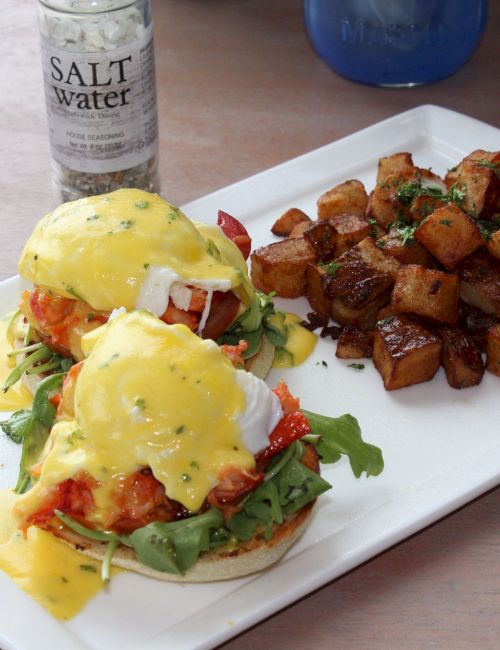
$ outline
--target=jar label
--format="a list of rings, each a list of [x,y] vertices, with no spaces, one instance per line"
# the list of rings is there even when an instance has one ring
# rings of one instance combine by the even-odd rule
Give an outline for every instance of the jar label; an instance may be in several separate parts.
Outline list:
[[[76,171],[99,173],[115,172],[140,165],[156,155],[158,125],[157,124],[152,25],[143,31],[141,39],[131,44],[108,51],[94,52],[73,52],[54,47],[46,37],[42,36],[42,61],[51,149],[53,157],[58,163]]]

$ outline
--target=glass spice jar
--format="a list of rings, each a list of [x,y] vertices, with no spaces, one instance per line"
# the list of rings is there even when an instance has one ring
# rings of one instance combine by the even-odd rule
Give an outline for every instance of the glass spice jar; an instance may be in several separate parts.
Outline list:
[[[43,73],[54,181],[61,199],[66,201],[127,187],[158,191],[158,137],[153,40],[150,0],[38,0]]]

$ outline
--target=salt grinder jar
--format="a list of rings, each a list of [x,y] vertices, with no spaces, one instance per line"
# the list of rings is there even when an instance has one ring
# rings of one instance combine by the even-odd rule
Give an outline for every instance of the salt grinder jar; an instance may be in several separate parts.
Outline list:
[[[39,21],[43,73],[54,181],[60,198],[64,201],[107,192],[123,187],[132,187],[158,192],[158,139],[153,40],[150,0],[39,0]]]

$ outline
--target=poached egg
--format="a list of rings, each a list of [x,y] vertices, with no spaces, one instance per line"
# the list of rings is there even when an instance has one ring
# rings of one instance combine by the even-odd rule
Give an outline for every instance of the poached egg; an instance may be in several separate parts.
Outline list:
[[[221,471],[228,466],[250,471],[255,467],[254,454],[268,445],[268,437],[283,415],[279,400],[262,380],[242,370],[236,370],[213,341],[200,339],[184,325],[167,325],[144,310],[117,315],[113,320],[82,338],[84,352],[88,355],[76,380],[72,415],[63,415],[54,425],[42,455],[41,475],[34,487],[17,500],[14,510],[20,524],[39,510],[50,491],[65,480],[83,471],[97,481],[92,493],[96,506],[93,522],[98,526],[109,509],[114,507],[112,496],[122,480],[139,470],[148,466],[157,480],[164,485],[167,496],[194,513],[199,510],[208,494],[218,483]]]
[[[190,301],[190,285],[207,291],[207,302],[200,323],[200,330],[207,319],[213,291],[233,291],[247,306],[254,290],[249,280],[245,261],[236,245],[226,237],[219,227],[194,223],[178,209],[158,195],[135,189],[124,188],[107,194],[89,197],[63,204],[40,220],[24,247],[18,266],[19,274],[37,285],[64,297],[80,299],[98,311],[111,311],[118,307],[145,309],[160,317],[171,299],[176,307],[186,310]]]

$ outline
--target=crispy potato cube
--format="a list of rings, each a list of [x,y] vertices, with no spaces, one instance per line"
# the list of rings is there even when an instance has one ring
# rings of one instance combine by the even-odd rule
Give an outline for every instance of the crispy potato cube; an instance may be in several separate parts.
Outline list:
[[[431,214],[435,210],[446,205],[444,201],[435,196],[429,195],[420,195],[413,200],[410,206],[409,210],[411,218],[414,223],[420,222]]]
[[[402,264],[418,264],[426,267],[435,268],[436,262],[432,256],[422,245],[412,238],[405,242],[396,228],[391,228],[387,234],[379,238],[376,243],[378,247],[382,249],[387,254],[394,257]]]
[[[440,332],[443,341],[442,358],[442,362],[449,385],[458,389],[464,388],[476,385],[481,382],[484,372],[484,364],[480,352],[474,343],[471,337],[461,330],[457,328],[443,327]]]
[[[461,171],[458,177],[457,182],[459,189],[465,192],[465,196],[462,205],[463,210],[475,218],[484,219],[489,219],[496,213],[500,211],[500,179],[497,175],[496,170],[486,165],[490,163],[479,161],[465,160],[462,165]]]
[[[431,380],[434,376],[440,365],[442,341],[436,334],[421,324],[416,319],[406,316],[399,315],[390,317],[377,323],[374,338],[373,360],[374,364],[381,376],[386,390],[393,390]]]
[[[330,276],[326,271],[318,265],[313,263],[309,263],[307,268],[306,277],[306,295],[313,310],[317,313],[330,315],[331,311],[331,299],[324,290]]]
[[[358,310],[388,293],[392,287],[400,265],[397,260],[387,255],[380,249],[376,245],[372,238],[365,238],[360,243],[349,249],[334,261],[338,264],[338,269],[334,277],[330,280],[326,289],[327,294],[334,298],[339,299],[350,309]]]
[[[336,353],[336,357],[346,359],[353,359],[368,358],[372,357],[373,351],[373,331],[368,332],[362,330],[358,327],[353,325],[347,325],[342,327],[337,343]]]
[[[398,273],[392,294],[391,305],[397,312],[415,314],[442,323],[453,325],[458,321],[459,287],[458,276],[437,270],[425,268],[419,265],[407,265],[401,267]]]
[[[297,208],[291,208],[284,213],[284,214],[280,216],[271,228],[272,233],[278,236],[289,236],[293,228],[300,223],[310,223],[311,219],[301,210]]]
[[[490,255],[487,251],[479,250],[464,260],[459,267],[458,272],[460,280],[460,295],[463,301],[489,314],[493,314],[496,318],[500,318],[500,261]]]
[[[496,324],[496,319],[494,315],[488,314],[477,308],[469,305],[461,300],[459,310],[459,319],[458,326],[472,338],[477,348],[482,352],[486,352],[486,340],[488,331],[490,327]]]
[[[339,256],[347,250],[367,237],[371,235],[373,229],[372,226],[363,216],[350,214],[342,214],[329,218],[328,222],[333,229],[335,240],[335,257]]]
[[[411,153],[405,152],[400,152],[379,159],[377,173],[377,185],[381,184],[391,177],[403,175],[408,172],[412,172],[415,167],[413,162]]]
[[[256,288],[267,293],[274,290],[278,296],[288,298],[295,298],[305,294],[306,288],[306,271],[309,263],[315,261],[315,255],[307,241],[300,238],[289,238],[261,248],[251,254],[251,279]]]
[[[449,188],[456,183],[461,173],[463,164],[466,161],[478,162],[483,165],[496,169],[500,168],[500,152],[491,152],[479,149],[468,154],[456,167],[449,170],[444,180],[448,188]]]
[[[383,307],[387,304],[390,299],[389,293],[385,293],[362,307],[357,309],[347,306],[344,301],[338,298],[334,298],[331,302],[331,316],[333,320],[343,325],[356,325],[364,331],[369,331],[374,329],[378,319],[378,314]]]
[[[382,184],[377,186],[370,194],[367,209],[367,215],[369,219],[375,220],[377,224],[386,231],[398,218],[409,219],[410,215],[408,207],[403,204],[398,198],[398,188],[400,181],[400,177],[391,177]]]
[[[454,270],[462,260],[484,245],[485,241],[474,221],[454,204],[449,204],[436,210],[423,222],[416,229],[414,236],[447,270]]]
[[[373,219],[382,227],[387,230],[389,226],[399,220],[408,221],[414,219],[419,221],[418,206],[422,209],[423,203],[413,206],[416,199],[415,194],[419,194],[424,186],[433,186],[446,189],[442,180],[428,169],[413,167],[404,170],[394,175],[387,177],[377,185],[370,195],[366,214],[369,218]],[[427,201],[431,200],[427,197]]]
[[[336,186],[322,195],[317,201],[318,215],[318,219],[322,220],[331,217],[342,214],[354,214],[364,216],[368,201],[368,196],[363,184],[358,180],[349,180]]]
[[[333,228],[327,220],[314,222],[304,231],[304,238],[308,241],[315,253],[317,259],[323,261],[329,261],[334,257],[336,245],[335,238],[335,234]]]
[[[500,260],[500,230],[496,231],[490,238],[487,243],[487,248],[491,255]]]
[[[302,238],[305,232],[312,222],[310,220],[309,222],[303,221],[304,222],[297,223],[292,229],[289,235],[289,238]]]
[[[488,330],[487,339],[487,346],[486,350],[487,356],[486,367],[488,371],[500,377],[500,324],[495,324]]]

